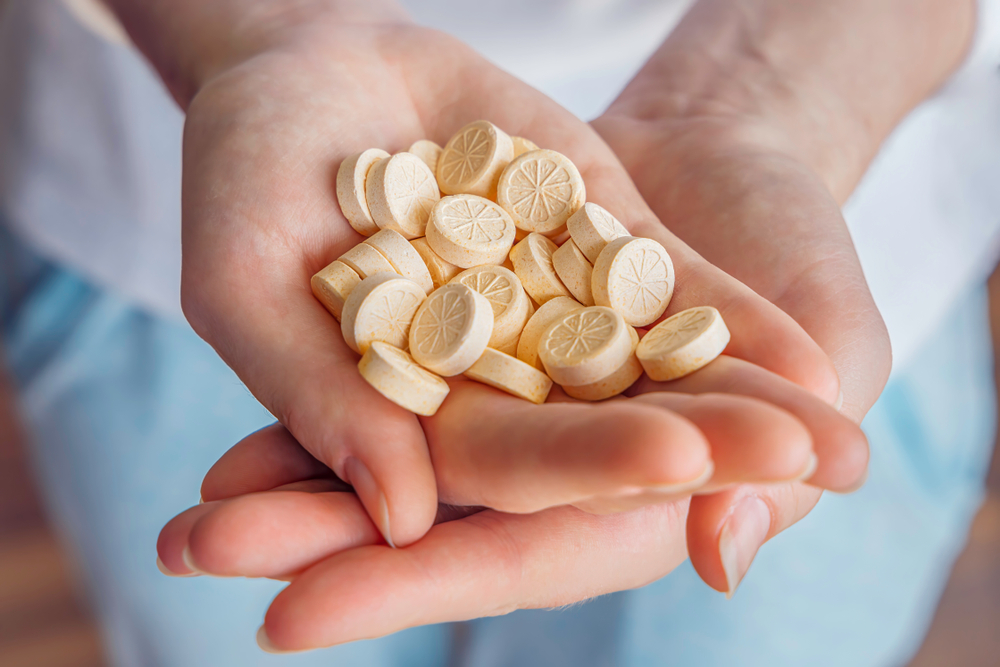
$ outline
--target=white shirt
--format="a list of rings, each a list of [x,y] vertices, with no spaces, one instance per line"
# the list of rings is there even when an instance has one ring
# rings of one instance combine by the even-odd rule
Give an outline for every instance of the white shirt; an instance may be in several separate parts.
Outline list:
[[[114,36],[114,24],[75,16],[86,2],[70,0],[74,12],[56,0],[9,0],[0,22],[0,210],[8,225],[41,253],[122,294],[143,307],[169,318],[180,318],[180,154],[183,117],[139,54],[126,44],[98,37],[92,29]],[[874,296],[890,331],[897,366],[904,366],[954,301],[985,279],[1000,253],[1000,0],[982,0],[976,46],[964,67],[936,96],[924,103],[895,130],[844,211]],[[612,100],[674,26],[690,3],[686,0],[509,0],[471,4],[466,0],[410,0],[406,3],[417,20],[457,35],[495,63],[553,97],[582,118],[593,118]]]

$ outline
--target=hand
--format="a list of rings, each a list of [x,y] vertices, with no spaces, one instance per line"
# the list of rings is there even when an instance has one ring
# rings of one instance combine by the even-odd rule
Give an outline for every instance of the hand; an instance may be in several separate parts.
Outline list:
[[[665,575],[685,559],[685,530],[692,560],[699,567],[719,561],[719,545],[706,538],[730,518],[725,503],[703,504],[697,516],[689,514],[687,499],[657,504],[610,516],[595,516],[567,506],[524,515],[442,506],[437,524],[425,538],[407,548],[394,550],[385,547],[354,494],[331,476],[328,468],[305,452],[279,424],[241,441],[211,469],[201,489],[206,502],[181,514],[164,528],[157,546],[161,558],[175,572],[188,572],[185,561],[202,572],[223,576],[268,577],[293,581],[272,603],[266,617],[263,646],[299,650],[383,635],[416,625],[494,615],[518,609],[559,606],[609,592],[641,586]],[[718,381],[705,375],[710,369],[726,377],[734,393],[759,397],[780,406],[829,440],[816,443],[817,450],[853,436],[853,426],[803,390],[745,362],[724,357],[683,381],[683,390],[696,393]],[[751,527],[764,540],[797,521],[809,508],[794,504],[789,483],[762,487],[759,494],[769,513],[762,526],[757,520]],[[632,401],[656,404],[663,400],[698,401],[708,396],[648,394]],[[751,557],[737,540],[731,559],[743,565]],[[748,448],[763,446],[754,430],[746,430]]]
[[[341,216],[333,195],[333,174],[343,156],[374,145],[395,151],[424,136],[441,141],[470,119],[489,118],[508,130],[570,155],[580,168],[592,199],[606,205],[637,233],[662,241],[673,257],[679,281],[671,310],[706,304],[720,308],[734,335],[728,352],[810,388],[828,402],[836,400],[838,380],[827,357],[790,317],[699,257],[659,225],[613,154],[592,130],[538,92],[498,70],[454,40],[400,20],[387,26],[330,12],[270,34],[266,47],[224,67],[202,84],[188,107],[184,154],[183,306],[195,330],[209,341],[257,397],[310,453],[350,483],[388,542],[406,546],[421,537],[433,523],[438,499],[451,504],[488,504],[499,510],[529,512],[553,506],[628,495],[649,487],[690,488],[715,463],[714,483],[787,480],[810,467],[812,443],[823,438],[782,410],[743,397],[707,398],[696,405],[673,399],[592,406],[570,404],[530,406],[473,383],[456,380],[446,406],[435,418],[421,421],[379,396],[356,372],[357,357],[344,344],[331,317],[310,294],[308,277],[360,240]],[[828,488],[849,488],[861,477],[868,455],[862,438],[845,439],[832,459],[821,451],[813,482]],[[711,430],[707,424],[738,424],[753,418],[764,443],[759,460],[726,455],[741,445],[736,428]],[[501,459],[505,476],[491,470]]]

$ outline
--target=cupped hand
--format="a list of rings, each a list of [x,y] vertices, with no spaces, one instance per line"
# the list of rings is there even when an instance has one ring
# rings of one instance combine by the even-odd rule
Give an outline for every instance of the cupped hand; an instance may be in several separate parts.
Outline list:
[[[264,49],[211,77],[189,104],[185,134],[183,191],[183,307],[192,324],[305,449],[350,484],[388,542],[405,546],[420,538],[433,523],[439,501],[467,505],[488,503],[500,510],[526,512],[553,506],[638,495],[644,490],[688,491],[714,464],[713,484],[791,479],[811,469],[813,445],[823,437],[799,416],[759,400],[739,396],[619,402],[595,406],[570,404],[528,405],[472,382],[455,381],[447,404],[436,417],[422,421],[378,395],[356,372],[357,356],[344,344],[334,320],[309,293],[309,277],[360,240],[337,208],[332,182],[342,158],[371,146],[400,151],[418,138],[445,139],[467,121],[486,117],[510,132],[566,154],[581,168],[591,200],[603,204],[636,233],[660,240],[674,259],[679,283],[669,312],[696,305],[715,305],[734,331],[729,353],[805,386],[832,404],[837,396],[838,378],[826,355],[789,316],[697,255],[664,228],[648,208],[617,159],[595,132],[542,94],[502,72],[450,37],[406,23],[376,24],[335,15],[284,28]],[[862,437],[844,437],[836,461],[820,451],[813,481],[829,488],[849,488],[862,476],[868,451]],[[739,424],[753,423],[764,455],[754,461],[726,455],[741,444]],[[732,380],[722,377],[715,389],[724,392]]]

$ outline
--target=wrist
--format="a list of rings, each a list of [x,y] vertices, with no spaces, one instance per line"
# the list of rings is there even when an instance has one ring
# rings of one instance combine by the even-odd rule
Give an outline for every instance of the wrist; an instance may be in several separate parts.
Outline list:
[[[359,25],[408,20],[406,14],[394,0],[199,0],[103,0],[115,13],[136,45],[150,61],[179,105],[184,108],[205,84],[219,74],[264,52],[296,41],[303,32],[354,24]]]
[[[722,0],[701,0],[609,110],[609,116],[637,120],[656,128],[668,140],[700,128],[736,144],[786,154],[814,170],[841,203],[850,193],[887,135],[914,106],[934,91],[962,61],[974,28],[973,0],[843,0],[795,5],[779,0],[749,0],[746,7]]]

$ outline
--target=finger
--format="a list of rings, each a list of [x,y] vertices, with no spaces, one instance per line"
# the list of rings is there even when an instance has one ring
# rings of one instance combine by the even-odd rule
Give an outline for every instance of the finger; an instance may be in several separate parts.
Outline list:
[[[183,555],[190,531],[199,518],[209,513],[217,505],[214,503],[204,503],[188,509],[168,522],[160,532],[157,542],[157,564],[161,572],[170,576],[178,576],[185,577],[196,576],[201,574],[185,563]]]
[[[822,493],[821,489],[800,483],[793,483],[776,486],[758,486],[744,485],[715,494],[693,498],[690,505],[687,532],[688,547],[692,564],[700,576],[707,584],[731,597],[746,574],[759,549],[765,542],[792,525],[809,513],[818,501]]]
[[[396,550],[373,546],[340,553],[304,572],[275,599],[267,613],[260,642],[276,650],[301,650],[383,635],[419,625],[498,615],[518,609],[560,606],[610,592],[645,585],[672,570],[686,558],[683,535],[686,503],[667,504],[615,517],[597,517],[566,507],[528,515],[509,515],[487,511],[462,520],[435,526],[424,539],[408,548]],[[572,558],[566,558],[566,543],[575,545]]]
[[[244,496],[215,504],[212,510],[199,516],[189,530],[186,547],[188,565],[203,573],[216,576],[285,577],[295,574],[323,558],[347,549],[385,542],[354,493],[338,492],[314,492],[282,490]]]
[[[435,479],[417,418],[378,394],[357,372],[358,357],[345,344],[336,321],[310,293],[310,276],[361,239],[344,220],[333,196],[331,172],[347,154],[376,145],[392,145],[396,137],[380,133],[382,124],[362,122],[360,110],[338,109],[338,96],[317,92],[311,82],[292,74],[268,83],[273,99],[298,99],[296,106],[264,104],[248,108],[236,94],[229,109],[224,79],[213,84],[212,95],[203,96],[218,106],[203,114],[197,98],[189,111],[184,150],[184,263],[182,292],[185,312],[197,332],[210,342],[254,394],[308,451],[356,489],[367,510],[390,542],[402,545],[418,539],[432,524],[437,507]],[[340,142],[329,137],[343,137],[343,128],[368,127],[367,135]],[[400,114],[399,126],[413,128],[412,116]],[[343,81],[337,95],[359,82]],[[266,66],[257,75],[267,76]]]
[[[816,471],[807,479],[811,485],[839,492],[850,492],[865,478],[869,455],[867,439],[860,427],[827,404],[817,399],[801,388],[767,371],[739,359],[723,355],[704,368],[682,379],[666,383],[653,382],[644,376],[632,390],[638,392],[676,391],[694,394],[718,391],[752,397],[772,404],[796,416],[809,430],[817,460]]]
[[[718,394],[704,394],[696,396],[675,393],[655,392],[640,395],[632,400],[667,408],[691,421],[708,439],[714,464],[713,474],[700,485],[683,490],[687,493],[708,493],[740,483],[778,483],[802,480],[811,476],[818,463],[812,448],[812,437],[806,426],[791,414],[766,402],[741,396]],[[677,500],[680,494],[671,490],[647,488],[631,494],[614,497],[600,496],[574,503],[576,507],[592,512],[603,514],[627,511],[646,505]]]
[[[598,405],[575,403],[531,404],[480,384],[468,381],[459,383],[437,414],[424,422],[443,502],[459,505],[481,505],[507,512],[528,513],[598,495],[633,494],[644,488],[688,490],[692,481],[703,480],[710,465],[710,444],[699,429],[681,415],[656,406],[635,401],[621,401]]]
[[[250,434],[230,449],[213,465],[204,478],[201,489],[201,496],[204,501],[215,501],[251,493],[271,490],[286,484],[323,476],[333,476],[332,471],[306,451],[279,422]]]

